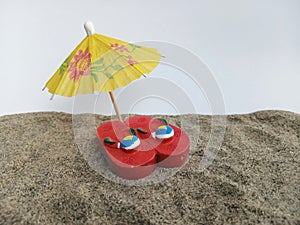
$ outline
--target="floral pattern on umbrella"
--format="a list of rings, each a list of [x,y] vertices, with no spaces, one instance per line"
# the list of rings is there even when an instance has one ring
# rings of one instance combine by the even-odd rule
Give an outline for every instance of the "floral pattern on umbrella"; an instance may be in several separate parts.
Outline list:
[[[69,78],[74,80],[75,83],[78,82],[81,76],[85,76],[89,75],[90,70],[91,60],[92,55],[89,52],[88,48],[87,47],[85,51],[81,50],[80,49],[76,55],[74,55],[74,61],[71,61],[69,65]]]

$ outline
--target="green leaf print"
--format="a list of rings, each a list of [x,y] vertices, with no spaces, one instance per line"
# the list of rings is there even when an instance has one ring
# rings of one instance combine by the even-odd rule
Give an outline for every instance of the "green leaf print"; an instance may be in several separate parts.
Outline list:
[[[101,66],[92,66],[91,70],[92,68],[92,71],[99,70],[101,71],[104,67],[104,65],[99,65]]]
[[[92,64],[103,64],[103,62],[104,58],[101,58],[97,60]]]
[[[123,67],[119,65],[112,65],[112,68],[118,71],[122,69]]]
[[[66,58],[62,65],[60,69],[59,74],[62,75],[66,69],[68,69],[71,57],[70,56]]]
[[[113,79],[113,77],[110,73],[106,72],[102,72],[106,75],[107,78],[112,79]]]
[[[94,79],[97,84],[98,81],[98,76],[96,74],[92,73],[91,74],[91,75]]]

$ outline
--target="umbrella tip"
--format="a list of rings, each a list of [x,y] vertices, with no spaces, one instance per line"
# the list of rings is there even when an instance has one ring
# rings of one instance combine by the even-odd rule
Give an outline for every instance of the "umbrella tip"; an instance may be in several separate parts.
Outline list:
[[[95,29],[93,23],[90,21],[88,21],[84,23],[84,27],[87,34],[88,35],[94,34],[95,33]]]

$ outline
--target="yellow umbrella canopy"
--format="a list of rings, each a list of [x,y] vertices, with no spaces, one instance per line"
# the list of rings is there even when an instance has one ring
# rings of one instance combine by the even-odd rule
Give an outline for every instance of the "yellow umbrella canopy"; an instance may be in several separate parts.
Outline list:
[[[159,63],[161,56],[157,49],[140,46],[128,43],[117,39],[94,33],[92,25],[88,24],[90,27],[85,25],[88,34],[74,50],[65,60],[55,73],[46,84],[47,87],[50,93],[63,96],[70,97],[79,94],[91,94],[97,91],[106,92],[110,92],[119,87],[125,86],[134,80],[139,78],[143,75],[150,73]]]
[[[44,88],[48,87],[48,91],[54,95],[59,95],[69,97],[79,94],[92,94],[96,91],[105,92],[109,92],[112,101],[119,120],[122,120],[112,92],[116,88],[125,86],[134,80],[139,78],[143,75],[150,73],[159,63],[162,56],[155,48],[149,48],[132,44],[116,39],[95,33],[92,22],[86,22],[84,26],[88,35],[81,42],[65,60],[55,73],[46,84]]]

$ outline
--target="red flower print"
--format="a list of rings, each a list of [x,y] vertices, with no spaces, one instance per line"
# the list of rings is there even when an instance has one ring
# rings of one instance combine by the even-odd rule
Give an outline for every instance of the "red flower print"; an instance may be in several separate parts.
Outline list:
[[[122,52],[127,51],[125,52],[129,52],[129,51],[124,45],[120,45],[117,43],[109,45],[115,50]]]
[[[69,70],[70,74],[69,78],[74,80],[75,83],[78,82],[78,81],[81,76],[85,76],[89,74],[91,62],[91,55],[88,50],[88,47],[83,53],[83,50],[79,50],[77,54],[75,55],[74,56],[74,61],[70,62],[70,68]]]
[[[129,55],[128,58],[128,63],[132,66],[138,62],[134,60],[133,60],[131,55]]]

